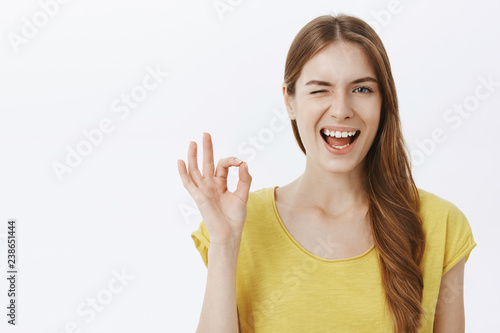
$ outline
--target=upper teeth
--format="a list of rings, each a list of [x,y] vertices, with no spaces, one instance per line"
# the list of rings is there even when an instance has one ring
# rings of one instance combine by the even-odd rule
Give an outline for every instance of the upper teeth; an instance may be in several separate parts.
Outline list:
[[[331,131],[327,129],[322,131],[324,132],[323,133],[328,136],[335,137],[339,138],[342,137],[354,136],[356,133],[356,131],[343,131],[345,132],[337,131]]]

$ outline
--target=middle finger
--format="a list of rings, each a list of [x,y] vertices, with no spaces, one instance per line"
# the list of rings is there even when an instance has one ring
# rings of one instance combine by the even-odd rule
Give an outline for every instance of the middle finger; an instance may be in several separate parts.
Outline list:
[[[213,151],[213,147],[210,134],[204,132],[203,135],[203,176],[205,177],[210,176],[214,176],[214,164]]]

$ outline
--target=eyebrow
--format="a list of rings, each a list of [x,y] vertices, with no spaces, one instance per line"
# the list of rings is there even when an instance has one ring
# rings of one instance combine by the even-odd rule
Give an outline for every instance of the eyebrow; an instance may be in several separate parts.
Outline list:
[[[311,80],[304,85],[311,85],[329,86],[333,86],[333,84],[327,81],[315,80]],[[375,78],[368,76],[366,77],[360,78],[353,81],[350,83],[353,84],[365,82],[373,82],[377,83],[378,82]]]

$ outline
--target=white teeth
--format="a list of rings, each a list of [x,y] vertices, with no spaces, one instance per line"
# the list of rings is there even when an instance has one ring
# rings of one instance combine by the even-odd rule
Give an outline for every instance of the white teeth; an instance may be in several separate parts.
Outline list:
[[[343,131],[345,132],[337,131],[331,131],[327,129],[322,131],[324,132],[323,133],[328,136],[335,137],[339,138],[342,137],[354,136],[356,133],[356,131]]]
[[[342,146],[338,146],[330,145],[333,147],[337,149],[342,149],[348,146],[350,143],[345,144],[347,145]]]

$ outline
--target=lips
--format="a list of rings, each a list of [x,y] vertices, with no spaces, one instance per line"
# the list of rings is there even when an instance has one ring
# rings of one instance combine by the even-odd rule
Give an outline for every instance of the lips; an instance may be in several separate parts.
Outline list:
[[[351,144],[358,138],[360,134],[360,130],[356,130],[356,132],[354,136],[343,137],[339,138],[328,136],[322,132],[324,131],[322,130],[321,129],[320,134],[325,142],[331,146],[344,146],[347,144]]]

